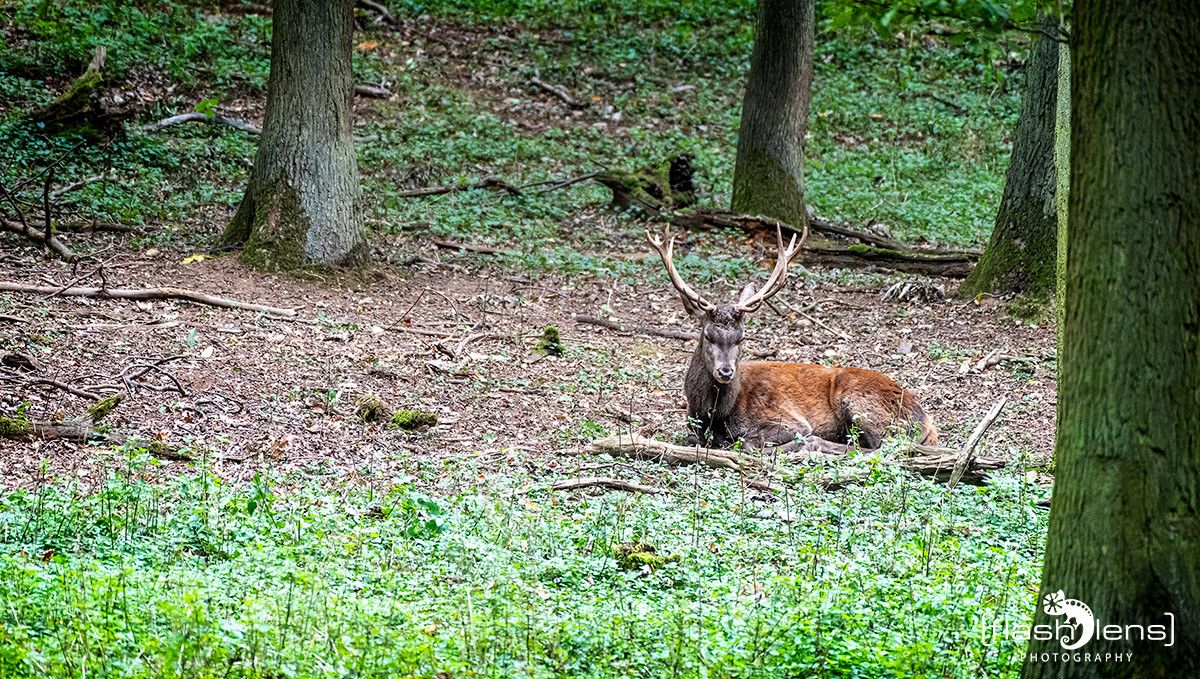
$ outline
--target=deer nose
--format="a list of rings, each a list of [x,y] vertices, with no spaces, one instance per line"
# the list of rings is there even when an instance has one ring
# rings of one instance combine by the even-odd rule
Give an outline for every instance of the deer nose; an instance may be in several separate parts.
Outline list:
[[[725,366],[717,369],[717,375],[718,379],[727,381],[732,379],[734,375],[735,371],[732,367]]]

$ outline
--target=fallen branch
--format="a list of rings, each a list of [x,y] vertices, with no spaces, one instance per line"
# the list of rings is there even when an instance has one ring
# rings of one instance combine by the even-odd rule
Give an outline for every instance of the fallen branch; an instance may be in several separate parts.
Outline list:
[[[66,261],[75,261],[80,257],[59,240],[52,231],[48,232],[38,230],[28,225],[6,219],[0,219],[0,231],[6,231],[27,237],[36,243],[44,246]]]
[[[521,189],[498,177],[488,177],[476,182],[451,185],[441,185],[403,191],[394,195],[401,197],[424,197],[471,190],[497,188],[501,189],[512,195],[521,195]]]
[[[864,245],[854,245],[848,248],[832,248],[806,247],[802,255],[805,263],[815,263],[832,267],[857,267],[872,265],[908,273],[956,278],[965,278],[973,268],[978,256],[973,254],[912,250],[896,250]]]
[[[20,440],[41,438],[70,440],[75,441],[86,441],[94,430],[94,424],[89,416],[53,421],[34,421],[21,418],[11,418],[0,416],[0,437]]]
[[[290,317],[297,314],[296,309],[269,306],[229,299],[181,288],[167,287],[136,289],[99,288],[91,287],[71,287],[61,290],[57,287],[30,285],[12,282],[0,281],[0,291],[47,295],[52,293],[66,296],[96,298],[142,300],[154,300],[175,299],[215,307],[246,310]]]
[[[920,250],[907,247],[894,240],[838,226],[817,217],[809,221],[812,230],[860,241],[846,248],[824,248],[807,245],[802,255],[804,262],[834,267],[855,267],[873,265],[916,274],[962,278],[967,276],[980,256],[974,251],[951,250]],[[710,226],[733,227],[747,229],[764,228],[772,231],[777,227],[786,234],[801,234],[801,230],[781,221],[759,215],[740,215],[723,212],[704,211],[673,214],[664,216],[671,223],[693,228],[706,228]]]
[[[753,472],[782,474],[787,471],[759,458],[732,451],[694,446],[679,446],[643,437],[637,434],[620,434],[594,441],[589,448],[591,452],[642,460],[656,461],[681,465],[699,464],[745,473]],[[1004,467],[1004,461],[991,458],[975,458],[970,454],[980,438],[974,436],[963,449],[940,448],[911,444],[909,451],[921,454],[896,460],[896,464],[904,470],[939,481],[949,481],[958,472],[958,481],[980,484],[986,481],[985,473]],[[832,444],[819,450],[806,450],[788,455],[788,461],[824,464],[835,464],[844,459],[844,453],[835,451],[850,451],[851,447]],[[837,477],[822,481],[821,485],[831,490],[861,481],[869,475],[869,469],[838,470]],[[981,423],[979,435],[988,428]],[[960,474],[956,469],[957,463],[963,466]],[[985,419],[988,425],[996,418]]]
[[[632,326],[626,326],[618,322],[607,319],[584,315],[574,315],[575,323],[607,328],[621,333],[647,335],[673,339],[690,340],[698,340],[698,333],[647,326],[636,325]]]
[[[453,241],[434,239],[430,241],[436,246],[445,249],[471,252],[483,254],[504,255],[516,255],[516,252],[490,246]]]
[[[572,96],[563,88],[546,82],[536,77],[529,79],[529,83],[559,99],[571,109],[580,110],[590,106],[587,102],[578,100]]]
[[[65,194],[79,189],[94,183],[98,183],[107,179],[107,175],[95,175],[66,185],[49,193],[49,198],[55,199]]]
[[[773,230],[777,227],[786,233],[799,235],[801,231],[791,225],[772,218],[760,215],[743,215],[722,211],[699,211],[677,214],[672,221],[681,225],[697,227],[714,226],[746,229],[755,227]],[[809,222],[810,231],[832,235],[879,247],[895,249],[905,249],[904,245],[897,241],[885,237],[840,226],[819,217],[810,217]]]
[[[667,463],[685,465],[698,464],[742,472],[761,471],[777,471],[776,467],[767,461],[748,455],[732,451],[694,446],[680,446],[646,438],[639,435],[626,433],[616,435],[593,441],[589,448],[591,452],[641,460],[662,461]]]
[[[94,401],[102,400],[102,396],[92,391],[79,388],[63,382],[49,378],[42,378],[38,377],[24,379],[22,384],[27,385],[41,385],[50,386],[71,394],[78,397]]]
[[[93,405],[82,415],[55,421],[34,421],[19,415],[15,417],[0,417],[0,437],[12,439],[51,438],[77,441],[85,441],[92,437],[95,432],[96,423],[102,420],[120,404],[123,397],[116,394]]]
[[[385,99],[391,96],[392,92],[386,88],[380,86],[368,85],[354,85],[354,93],[357,95],[372,98],[380,98]]]
[[[601,487],[613,490],[649,494],[659,494],[669,492],[664,489],[610,477],[582,477],[574,479],[568,479],[556,482],[551,485],[549,489],[563,491],[593,487]]]
[[[142,130],[149,131],[157,131],[167,127],[193,121],[226,125],[253,134],[261,134],[261,129],[243,121],[215,114],[211,115],[199,112],[190,112],[173,116],[145,125]]]
[[[976,363],[973,368],[973,372],[982,372],[989,367],[999,364],[1003,357],[1000,349],[996,348],[987,354]]]
[[[598,171],[572,177],[537,181],[522,185],[518,188],[527,189],[537,187],[543,187],[540,192],[544,193],[564,188],[598,177],[602,172]]]

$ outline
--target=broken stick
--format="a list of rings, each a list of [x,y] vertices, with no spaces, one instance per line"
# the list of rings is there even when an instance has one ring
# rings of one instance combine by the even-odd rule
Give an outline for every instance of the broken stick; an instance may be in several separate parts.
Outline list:
[[[243,121],[215,114],[211,115],[199,112],[191,112],[172,116],[143,126],[144,131],[156,131],[171,126],[187,122],[195,121],[213,124],[223,124],[253,134],[261,134],[261,129]]]
[[[974,455],[974,450],[988,428],[995,422],[1007,401],[1007,397],[1001,397],[993,406],[980,422],[959,451],[957,458],[947,484],[949,488],[953,488],[962,478],[967,469],[973,467]]]
[[[570,108],[578,110],[587,108],[589,104],[587,102],[578,100],[572,96],[563,88],[546,82],[534,76],[529,82],[536,87],[554,96],[559,99]]]
[[[656,494],[667,493],[664,489],[610,477],[583,477],[572,479],[568,479],[556,482],[551,485],[549,489],[563,491],[594,487],[601,487],[613,490],[649,494]]]
[[[237,309],[267,313],[288,317],[295,316],[298,310],[291,308],[275,307],[225,298],[186,289],[169,287],[130,289],[84,287],[69,287],[61,290],[57,287],[30,285],[12,282],[0,281],[0,291],[47,295],[52,294],[79,297],[140,300],[151,300],[176,299],[214,307]]]

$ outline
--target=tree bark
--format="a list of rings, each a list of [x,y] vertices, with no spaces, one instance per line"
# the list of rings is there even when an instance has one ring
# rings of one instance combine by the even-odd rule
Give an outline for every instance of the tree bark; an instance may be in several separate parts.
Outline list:
[[[1003,194],[989,243],[976,267],[960,288],[959,297],[972,297],[981,293],[1028,293],[1048,299],[1055,293],[1057,234],[1055,146],[1059,53],[1057,41],[1039,34],[1034,39],[1026,72],[1026,83]],[[1046,16],[1040,20],[1043,31],[1050,35],[1058,33],[1057,19]]]
[[[1067,230],[1069,215],[1070,153],[1070,80],[1071,62],[1070,49],[1059,48],[1058,88],[1056,106],[1055,149],[1056,185],[1055,194],[1057,231],[1056,274],[1056,342],[1057,355],[1062,356],[1062,330],[1065,326],[1067,253]]]
[[[803,153],[813,72],[814,0],[759,0],[756,14],[755,37],[740,126],[733,182],[732,211],[744,214],[761,214],[801,227],[807,218],[804,201],[804,162]]]
[[[365,244],[356,209],[358,186],[351,123],[353,88],[351,57],[354,1],[350,0],[274,0],[272,54],[265,121],[252,175],[243,202],[221,238],[224,245],[244,245],[242,258],[247,264],[269,270],[291,269],[310,264],[353,264],[365,258]]]
[[[1094,639],[1078,650],[1093,654],[1133,652],[1126,662],[1043,662],[1032,654],[1064,652],[1059,640],[1031,641],[1023,677],[1186,677],[1200,674],[1200,415],[1200,159],[1200,4],[1173,0],[1076,0],[1073,10],[1071,154],[1066,301],[1057,438],[1057,471],[1042,584],[1035,622],[1050,626],[1064,618],[1046,613],[1042,596],[1059,591],[1090,606],[1096,620],[1104,625],[1167,624],[1164,612],[1175,615],[1173,646],[1160,641]]]

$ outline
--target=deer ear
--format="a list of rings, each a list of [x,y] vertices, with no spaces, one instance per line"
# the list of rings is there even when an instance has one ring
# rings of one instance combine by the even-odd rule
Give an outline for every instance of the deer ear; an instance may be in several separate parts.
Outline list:
[[[739,297],[739,304],[743,304],[753,296],[757,290],[753,283],[748,283],[742,290]]]

